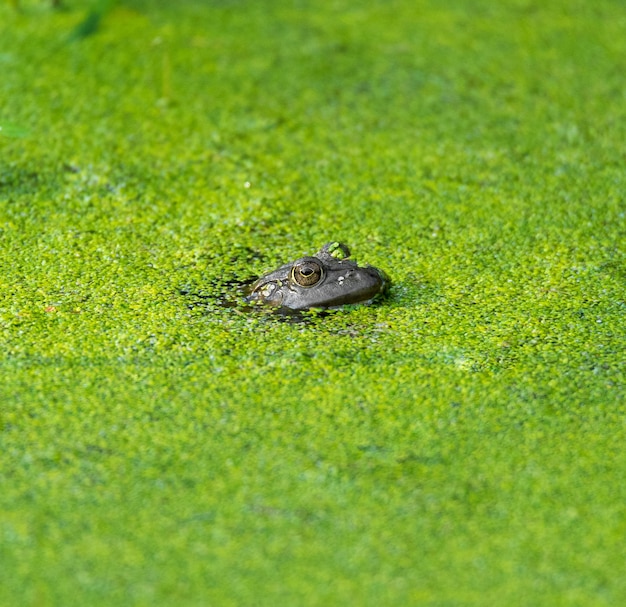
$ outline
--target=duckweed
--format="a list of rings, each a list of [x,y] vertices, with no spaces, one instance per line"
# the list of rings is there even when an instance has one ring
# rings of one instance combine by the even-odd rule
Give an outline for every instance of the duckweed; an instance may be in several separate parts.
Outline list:
[[[626,602],[626,484],[625,338],[626,206],[624,70],[626,6],[614,0],[581,1],[393,0],[368,2],[126,1],[103,3],[26,1],[0,4],[0,121],[22,137],[0,137],[0,562],[0,605],[421,605],[614,606]],[[358,259],[384,269],[394,281],[387,301],[286,322],[266,312],[242,313],[231,292],[239,284],[332,239],[349,243]]]

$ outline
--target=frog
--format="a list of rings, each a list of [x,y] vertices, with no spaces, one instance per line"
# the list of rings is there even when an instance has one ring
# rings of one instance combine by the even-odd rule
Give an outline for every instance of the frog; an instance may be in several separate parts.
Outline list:
[[[329,242],[312,256],[302,257],[260,277],[251,286],[246,301],[253,304],[261,304],[294,310],[325,309],[338,308],[349,304],[370,303],[386,292],[390,282],[385,272],[370,265],[360,266],[350,258],[350,249],[346,244],[338,242]]]

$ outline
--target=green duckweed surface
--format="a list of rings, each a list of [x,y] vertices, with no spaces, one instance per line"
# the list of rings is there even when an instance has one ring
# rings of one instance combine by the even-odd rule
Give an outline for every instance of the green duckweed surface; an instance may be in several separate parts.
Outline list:
[[[620,0],[536,0],[210,1],[89,3],[25,1],[0,5],[0,233],[0,604],[10,606],[240,606],[612,606],[626,604],[626,249],[626,5]],[[332,239],[349,243],[357,260],[384,268],[394,281],[387,301],[297,320],[223,305],[241,282],[316,249]]]

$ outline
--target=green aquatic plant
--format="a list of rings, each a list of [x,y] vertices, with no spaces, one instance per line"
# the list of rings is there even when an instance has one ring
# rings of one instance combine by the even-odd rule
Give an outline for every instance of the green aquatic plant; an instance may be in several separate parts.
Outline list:
[[[0,138],[0,605],[107,606],[284,605],[606,607],[625,604],[626,443],[626,206],[624,74],[626,5],[615,0],[534,2],[529,0],[241,1],[126,2],[84,25],[95,4],[74,0],[57,12],[38,0],[23,0],[22,12],[0,3],[0,93],[3,120],[28,127],[31,136]],[[360,261],[387,271],[394,283],[380,304],[280,315],[262,306],[247,310],[243,295],[253,279],[328,242],[349,243]],[[81,39],[68,44],[68,33],[82,23]]]
[[[18,124],[12,123],[10,122],[0,121],[0,137],[9,137],[13,138],[18,137],[24,137],[28,134],[28,130],[24,127]]]

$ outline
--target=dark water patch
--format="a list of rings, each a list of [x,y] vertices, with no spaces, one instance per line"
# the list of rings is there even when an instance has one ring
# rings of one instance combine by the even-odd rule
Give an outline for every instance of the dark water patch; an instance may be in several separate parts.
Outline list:
[[[246,299],[250,292],[250,287],[258,277],[253,277],[242,280],[211,281],[205,288],[200,289],[187,285],[178,288],[178,294],[184,298],[186,307],[197,312],[202,315],[211,315],[216,308],[227,309],[239,314],[254,314],[261,318],[270,321],[286,322],[294,324],[312,324],[319,319],[341,311],[340,309],[330,310],[315,309],[311,310],[294,310],[284,307],[274,307],[256,303],[251,303]]]
[[[199,289],[190,285],[179,287],[178,294],[182,296],[187,300],[186,305],[188,309],[203,308],[210,308],[214,305],[223,308],[233,308],[250,307],[245,305],[245,298],[250,286],[256,279],[255,277],[242,280],[237,280],[233,279],[225,280],[215,280],[208,282],[206,287]]]

